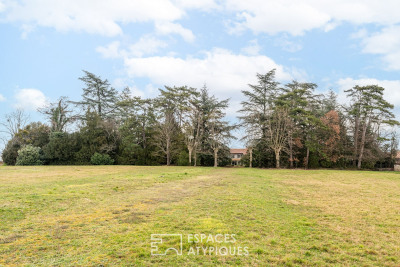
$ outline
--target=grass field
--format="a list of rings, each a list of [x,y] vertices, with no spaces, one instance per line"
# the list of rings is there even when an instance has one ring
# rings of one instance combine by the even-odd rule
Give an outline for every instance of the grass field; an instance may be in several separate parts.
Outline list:
[[[206,266],[219,264],[253,266],[277,265],[296,266],[324,266],[328,265],[363,266],[400,266],[400,174],[385,172],[270,170],[235,168],[150,167],[116,166],[93,167],[87,166],[55,167],[0,167],[0,266],[148,266],[153,264],[163,266]],[[151,256],[151,234],[183,234],[183,255]],[[220,246],[248,247],[249,255],[224,256],[212,254],[188,255],[190,249],[199,246],[203,247]],[[236,242],[213,243],[205,241],[198,243],[188,243],[187,236],[192,234],[234,234]],[[178,240],[171,240],[171,244],[179,247]]]

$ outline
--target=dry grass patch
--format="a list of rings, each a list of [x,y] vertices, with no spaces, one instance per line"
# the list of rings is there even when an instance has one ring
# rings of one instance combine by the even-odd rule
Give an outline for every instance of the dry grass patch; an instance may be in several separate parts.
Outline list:
[[[385,263],[391,265],[400,260],[400,175],[393,173],[326,171],[323,175],[310,173],[306,178],[300,178],[284,179],[279,182],[284,195],[288,199],[285,203],[303,207],[303,212],[315,220],[318,224],[328,228],[338,235],[336,245],[343,255],[356,253],[361,258],[370,256],[376,263]]]

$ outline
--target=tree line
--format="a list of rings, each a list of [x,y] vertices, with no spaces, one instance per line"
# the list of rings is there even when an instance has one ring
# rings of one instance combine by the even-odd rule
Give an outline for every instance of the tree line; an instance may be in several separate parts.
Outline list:
[[[355,86],[345,91],[350,103],[338,104],[337,95],[332,91],[326,94],[315,94],[317,84],[295,81],[282,85],[276,81],[274,69],[264,74],[257,74],[257,84],[250,84],[242,93],[244,98],[239,109],[239,123],[233,124],[226,119],[226,111],[229,106],[229,99],[220,100],[210,93],[206,86],[200,89],[183,86],[165,86],[156,98],[144,98],[133,96],[130,89],[126,88],[120,93],[112,87],[108,81],[87,71],[79,78],[84,84],[81,101],[72,101],[66,95],[38,110],[46,117],[46,123],[38,122],[29,123],[25,113],[19,110],[6,115],[0,125],[8,137],[1,157],[6,165],[38,165],[42,164],[57,165],[93,164],[160,165],[225,166],[231,164],[229,142],[235,138],[234,130],[242,131],[241,140],[249,151],[242,159],[244,166],[266,168],[274,167],[303,168],[392,168],[396,156],[398,143],[396,132],[397,122],[393,113],[394,106],[383,98],[384,88],[377,85]]]

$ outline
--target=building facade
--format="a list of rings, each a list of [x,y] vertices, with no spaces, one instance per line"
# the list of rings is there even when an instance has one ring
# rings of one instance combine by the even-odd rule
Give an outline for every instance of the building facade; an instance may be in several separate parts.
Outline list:
[[[243,149],[230,149],[230,153],[232,161],[232,165],[239,166],[243,165],[242,164],[241,160],[243,156],[247,154],[247,149],[245,148]]]
[[[394,171],[400,172],[400,151],[398,151],[395,159],[394,167]]]

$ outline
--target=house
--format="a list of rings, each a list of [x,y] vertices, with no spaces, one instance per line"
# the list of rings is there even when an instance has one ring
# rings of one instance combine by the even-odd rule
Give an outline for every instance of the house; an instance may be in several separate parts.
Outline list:
[[[232,165],[242,165],[241,160],[243,156],[247,154],[247,148],[243,148],[245,149],[230,149],[230,153],[232,161]]]
[[[395,171],[400,171],[400,151],[398,151],[395,157],[394,170]]]

